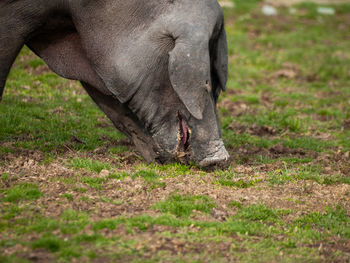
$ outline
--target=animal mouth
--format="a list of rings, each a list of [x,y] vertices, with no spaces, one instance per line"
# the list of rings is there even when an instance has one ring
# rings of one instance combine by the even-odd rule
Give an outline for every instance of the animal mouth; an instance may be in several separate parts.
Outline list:
[[[190,147],[190,141],[191,131],[190,129],[187,125],[185,121],[179,113],[177,115],[179,124],[178,137],[178,146],[176,152],[177,157],[180,161],[184,163],[188,163],[190,159],[189,157]]]
[[[181,141],[185,149],[188,148],[189,144],[189,133],[185,122],[182,118],[180,121],[180,131]]]

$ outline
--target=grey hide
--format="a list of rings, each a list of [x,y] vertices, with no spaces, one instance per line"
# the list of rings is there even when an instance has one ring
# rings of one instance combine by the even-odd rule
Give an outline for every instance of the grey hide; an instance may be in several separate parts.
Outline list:
[[[0,101],[2,96],[7,76],[15,58],[22,47],[26,45],[47,63],[52,70],[62,77],[80,81],[85,89],[100,108],[111,120],[117,128],[130,137],[145,160],[149,162],[156,160],[161,162],[178,161],[187,162],[192,160],[201,166],[215,165],[228,160],[228,154],[223,144],[216,109],[216,103],[221,90],[225,89],[227,78],[227,44],[223,21],[223,13],[216,0],[19,0],[0,0]]]

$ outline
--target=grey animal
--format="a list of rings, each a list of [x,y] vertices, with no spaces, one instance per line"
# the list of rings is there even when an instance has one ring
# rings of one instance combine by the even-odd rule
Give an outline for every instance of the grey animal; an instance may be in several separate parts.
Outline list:
[[[222,11],[217,0],[0,0],[0,100],[2,95],[8,73],[20,49],[25,45],[45,61],[54,72],[63,77],[80,81],[87,92],[100,108],[110,119],[116,127],[130,138],[146,161],[151,162],[155,160],[161,162],[178,161],[187,162],[191,160],[203,167],[214,165],[226,161],[229,157],[222,140],[216,108],[216,103],[221,90],[225,89],[227,78],[227,45]]]

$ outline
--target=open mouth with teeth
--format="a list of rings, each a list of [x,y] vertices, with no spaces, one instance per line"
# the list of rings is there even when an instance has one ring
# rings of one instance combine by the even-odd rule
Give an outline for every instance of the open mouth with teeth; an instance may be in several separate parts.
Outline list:
[[[187,126],[185,121],[179,113],[178,114],[179,127],[178,134],[178,144],[176,152],[177,156],[178,159],[183,163],[188,163],[190,159],[189,157],[190,145],[190,141],[191,131],[189,127]]]

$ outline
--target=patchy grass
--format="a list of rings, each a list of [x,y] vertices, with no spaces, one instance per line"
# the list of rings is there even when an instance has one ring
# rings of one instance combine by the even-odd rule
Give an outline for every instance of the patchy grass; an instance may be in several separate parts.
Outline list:
[[[93,171],[99,173],[104,169],[110,170],[109,169],[111,168],[109,163],[104,163],[98,162],[100,161],[85,159],[77,158],[73,160],[72,160],[70,164],[70,166],[71,166],[76,169],[84,169],[88,171]]]
[[[86,176],[87,177],[83,177],[83,182],[90,186],[92,188],[101,189],[102,184],[106,181],[106,178],[102,178]]]
[[[177,194],[170,196],[167,200],[158,203],[153,206],[156,209],[162,212],[168,212],[177,216],[178,217],[189,217],[194,210],[206,213],[210,213],[212,208],[216,206],[214,202],[210,198],[206,196],[192,196],[186,195],[184,196]]]
[[[322,174],[319,168],[315,167],[303,167],[296,170],[292,170],[285,167],[284,169],[280,169],[274,170],[269,179],[268,179],[271,184],[284,184],[288,182],[293,182],[307,180],[311,180],[316,182],[320,184],[325,184],[325,185],[341,183],[346,184],[350,184],[350,176],[341,176],[337,174],[332,175]]]
[[[224,141],[231,156],[229,169],[222,171],[205,172],[193,167],[177,163],[165,165],[146,164],[137,157],[130,143],[98,109],[77,82],[65,80],[55,75],[27,47],[22,50],[11,71],[0,108],[0,262],[161,262],[165,260],[171,262],[348,262],[350,258],[350,103],[349,77],[350,63],[350,40],[348,36],[350,4],[332,6],[337,15],[329,16],[318,14],[316,4],[304,3],[288,8],[278,6],[278,16],[264,16],[261,11],[262,1],[234,0],[235,8],[224,8],[229,51],[229,78],[226,92],[219,99],[218,107]]]
[[[254,179],[252,180],[239,178],[239,175],[236,174],[229,171],[219,171],[217,172],[216,172],[218,176],[216,183],[223,186],[227,186],[241,188],[247,188],[255,186],[262,180],[260,179]]]
[[[3,199],[2,200],[6,202],[16,202],[28,200],[34,200],[39,198],[43,195],[37,185],[29,183],[24,183],[26,184],[19,184],[9,189],[5,190],[5,195]]]

